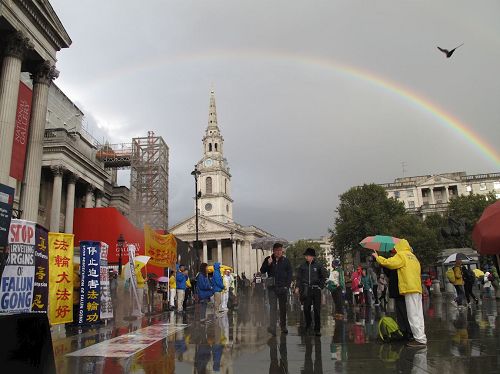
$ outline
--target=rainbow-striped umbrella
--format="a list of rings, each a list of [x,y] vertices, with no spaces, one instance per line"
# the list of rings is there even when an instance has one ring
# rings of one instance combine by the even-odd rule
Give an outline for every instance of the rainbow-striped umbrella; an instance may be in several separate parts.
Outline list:
[[[359,243],[362,247],[382,252],[390,252],[394,248],[395,244],[401,240],[395,237],[382,235],[377,235],[375,236],[369,236],[364,239]]]

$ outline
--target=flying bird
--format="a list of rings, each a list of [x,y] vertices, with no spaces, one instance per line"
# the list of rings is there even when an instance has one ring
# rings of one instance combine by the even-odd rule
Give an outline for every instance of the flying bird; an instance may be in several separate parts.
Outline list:
[[[443,52],[446,56],[448,58],[450,58],[452,56],[456,49],[464,45],[464,43],[462,43],[462,44],[458,46],[451,50],[444,49],[439,47],[439,46],[437,47],[439,51]]]

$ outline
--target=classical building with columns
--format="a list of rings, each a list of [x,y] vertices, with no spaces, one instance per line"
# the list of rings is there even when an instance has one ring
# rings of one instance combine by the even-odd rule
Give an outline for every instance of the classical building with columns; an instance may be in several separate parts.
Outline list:
[[[429,214],[434,213],[441,213],[446,211],[449,201],[454,197],[469,194],[487,194],[491,192],[495,194],[498,200],[500,197],[500,173],[495,173],[468,175],[466,172],[453,172],[440,174],[398,178],[393,183],[379,184],[386,189],[389,197],[392,197],[404,203],[408,211],[420,215],[424,218]]]
[[[1,60],[0,83],[0,183],[19,188],[22,182],[24,193],[21,199],[21,208],[24,212],[22,218],[37,221],[43,145],[49,88],[59,73],[55,67],[56,53],[62,49],[70,46],[71,40],[55,12],[48,1],[13,1],[0,1],[0,46]],[[11,163],[15,132],[19,91],[22,71],[29,73],[32,86],[31,112],[29,114],[29,130],[17,135],[24,136],[22,143],[27,144],[24,177],[17,180],[11,176]]]
[[[210,264],[219,262],[232,267],[237,274],[244,273],[248,276],[252,276],[259,268],[264,259],[271,252],[258,249],[252,249],[252,243],[255,239],[270,236],[272,236],[267,232],[254,226],[243,226],[233,221],[233,200],[231,196],[231,175],[227,160],[224,156],[224,141],[218,125],[215,97],[213,90],[210,94],[208,124],[203,139],[203,158],[196,164],[197,176],[198,205],[199,217],[198,227],[199,231],[199,239],[202,243],[201,260]],[[170,228],[170,232],[195,247],[196,233],[196,219],[194,215]]]

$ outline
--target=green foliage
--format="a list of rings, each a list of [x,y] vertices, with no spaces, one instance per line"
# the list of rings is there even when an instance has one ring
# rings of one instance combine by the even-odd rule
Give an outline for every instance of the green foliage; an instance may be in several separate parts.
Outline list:
[[[330,231],[334,249],[335,255],[341,258],[342,263],[344,263],[346,254],[354,249],[359,247],[358,243],[368,235],[383,234],[390,235],[389,231],[392,227],[391,223],[395,217],[406,214],[404,204],[392,198],[388,198],[384,187],[373,184],[352,188],[340,196],[340,203],[336,210],[337,215],[334,226]],[[368,254],[365,251],[361,253]]]
[[[302,263],[305,261],[303,254],[307,248],[311,248],[315,249],[317,255],[316,260],[320,262],[326,267],[326,260],[324,254],[320,245],[320,243],[308,240],[299,240],[287,247],[286,252],[286,256],[289,260],[294,270]]]

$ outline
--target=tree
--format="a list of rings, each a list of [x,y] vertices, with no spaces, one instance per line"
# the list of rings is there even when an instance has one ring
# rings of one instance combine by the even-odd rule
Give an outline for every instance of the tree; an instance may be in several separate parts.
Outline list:
[[[437,238],[436,231],[430,228],[417,216],[409,214],[405,214],[395,218],[393,222],[393,226],[390,232],[393,236],[406,239],[410,244],[416,256],[423,266],[435,264],[440,253],[439,243]]]
[[[396,217],[406,215],[404,204],[392,198],[388,198],[386,190],[382,187],[374,184],[351,188],[340,196],[340,203],[336,210],[337,216],[335,220],[334,227],[330,230],[334,253],[344,261],[346,253],[360,247],[359,242],[367,236],[378,234],[383,234],[390,235],[389,231],[392,227],[391,223]],[[364,251],[361,257],[365,257],[370,252]]]
[[[448,226],[450,230],[450,237],[448,238],[454,247],[472,247],[473,245],[471,236],[474,226],[481,216],[485,208],[492,204],[496,201],[496,195],[491,191],[489,194],[483,195],[473,194],[454,197],[449,203],[446,216],[448,219]]]
[[[316,260],[320,262],[326,267],[326,260],[322,249],[319,243],[314,241],[308,240],[298,240],[286,248],[286,256],[289,260],[294,270],[304,261],[304,256],[303,254],[307,248],[311,248],[315,249],[316,253]]]

